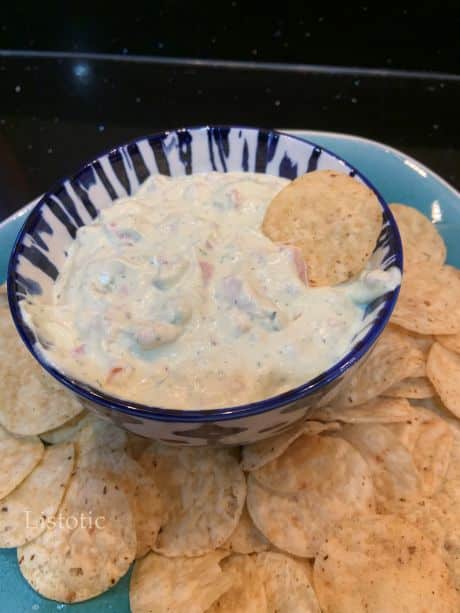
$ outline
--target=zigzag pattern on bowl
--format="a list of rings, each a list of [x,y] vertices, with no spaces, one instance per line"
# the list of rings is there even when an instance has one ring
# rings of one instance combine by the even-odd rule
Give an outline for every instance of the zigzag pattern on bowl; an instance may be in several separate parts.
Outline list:
[[[279,133],[250,128],[205,127],[174,131],[142,139],[114,149],[90,163],[74,176],[62,182],[44,196],[30,215],[18,240],[10,266],[9,283],[13,314],[17,324],[32,352],[41,360],[39,343],[23,318],[18,304],[29,295],[43,294],[45,298],[49,295],[67,255],[68,245],[74,240],[79,227],[91,223],[102,209],[111,206],[114,200],[134,194],[142,183],[151,175],[158,173],[171,176],[214,171],[249,171],[266,173],[291,179],[315,169],[329,169],[347,173],[360,182],[367,183],[355,170],[343,161],[314,144]],[[233,444],[251,441],[271,435],[304,417],[312,406],[340,382],[338,378],[326,383],[311,396],[295,398],[267,411],[259,402],[248,406],[246,413],[236,418],[237,409],[217,416],[215,411],[193,411],[186,420],[174,415],[174,411],[156,411],[165,415],[160,428],[157,421],[153,432],[152,416],[142,416],[142,406],[133,405],[129,414],[118,406],[119,414],[113,415],[112,407],[117,400],[104,395],[81,382],[63,380],[62,374],[45,364],[51,373],[68,385],[77,385],[89,400],[96,396],[106,404],[106,414],[131,430],[181,444]],[[382,269],[401,264],[398,243],[390,216],[384,206],[382,230],[372,260]],[[355,339],[357,351],[369,342],[368,334],[385,314],[385,308],[393,298],[394,291],[368,305],[363,315],[362,326]],[[103,411],[98,402],[97,411]],[[338,376],[346,369],[345,364]]]

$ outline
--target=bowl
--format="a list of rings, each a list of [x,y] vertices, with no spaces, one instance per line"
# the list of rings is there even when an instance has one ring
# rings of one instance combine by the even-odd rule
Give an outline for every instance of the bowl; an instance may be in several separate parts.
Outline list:
[[[396,224],[383,198],[360,172],[335,154],[315,144],[283,133],[258,128],[205,126],[171,131],[144,137],[117,147],[89,162],[73,175],[59,182],[41,198],[30,214],[18,236],[11,255],[8,273],[8,290],[11,312],[19,333],[30,352],[51,375],[83,399],[85,406],[99,415],[136,434],[175,445],[237,445],[255,442],[282,432],[305,419],[311,409],[327,404],[375,342],[387,323],[397,299],[399,287],[373,301],[365,310],[361,328],[350,351],[336,364],[310,381],[279,395],[248,404],[226,408],[201,410],[178,410],[144,405],[108,395],[82,381],[69,377],[44,359],[37,339],[23,317],[19,302],[29,297],[50,292],[79,226],[89,224],[103,208],[110,207],[115,199],[132,195],[150,175],[159,174],[175,176],[203,172],[255,171],[292,179],[307,172],[319,169],[328,169],[347,173],[357,181],[366,184],[375,192],[382,207],[383,225],[373,256],[379,268],[402,267],[402,248]]]

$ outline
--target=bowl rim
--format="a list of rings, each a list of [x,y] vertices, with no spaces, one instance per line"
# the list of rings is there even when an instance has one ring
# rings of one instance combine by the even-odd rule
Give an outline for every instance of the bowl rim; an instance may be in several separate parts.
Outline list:
[[[73,181],[90,168],[102,157],[115,153],[120,153],[120,149],[143,141],[164,140],[170,133],[191,132],[227,129],[239,129],[279,135],[321,150],[345,165],[373,191],[388,219],[391,239],[390,244],[395,257],[395,264],[403,272],[403,255],[401,239],[397,225],[391,210],[379,191],[368,178],[344,158],[330,150],[310,140],[278,130],[251,126],[216,124],[208,124],[164,130],[142,136],[114,146],[98,154],[85,163],[75,172],[57,180],[40,198],[26,218],[15,240],[9,259],[7,275],[7,290],[10,309],[15,326],[26,347],[32,355],[46,371],[68,389],[87,400],[106,409],[138,418],[155,421],[185,423],[201,423],[227,421],[249,417],[281,408],[314,393],[340,377],[356,363],[372,346],[383,331],[395,306],[400,290],[400,285],[390,292],[376,320],[362,339],[340,360],[314,378],[283,393],[246,404],[210,409],[170,409],[134,402],[107,394],[83,382],[66,375],[46,360],[30,341],[26,333],[16,292],[14,291],[18,249],[30,228],[35,226],[48,197],[52,195],[67,181]]]

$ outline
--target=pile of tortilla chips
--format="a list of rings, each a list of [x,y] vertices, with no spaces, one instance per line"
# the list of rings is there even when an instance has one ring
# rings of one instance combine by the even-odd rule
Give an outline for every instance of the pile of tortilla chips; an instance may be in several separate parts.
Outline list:
[[[46,598],[68,603],[89,599],[112,587],[135,562],[129,587],[132,613],[163,612],[314,612],[355,613],[404,612],[459,613],[460,603],[460,271],[445,265],[446,247],[432,224],[418,212],[403,205],[393,205],[407,255],[402,292],[391,322],[368,357],[329,406],[313,411],[305,422],[279,436],[241,448],[173,448],[129,434],[85,411],[79,400],[57,385],[35,365],[13,330],[4,296],[0,296],[0,459],[0,547],[17,547],[20,571],[32,587]]]

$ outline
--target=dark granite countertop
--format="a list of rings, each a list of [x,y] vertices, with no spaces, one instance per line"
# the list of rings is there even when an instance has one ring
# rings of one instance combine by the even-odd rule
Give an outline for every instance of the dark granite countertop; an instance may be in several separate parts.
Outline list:
[[[403,150],[432,168],[455,186],[460,189],[460,124],[458,106],[460,95],[460,77],[433,73],[294,65],[187,60],[130,56],[99,56],[90,54],[18,52],[0,52],[0,73],[2,97],[0,107],[0,219],[4,218],[52,185],[54,181],[79,167],[85,161],[116,144],[144,134],[175,127],[213,123],[344,132],[377,140]]]

